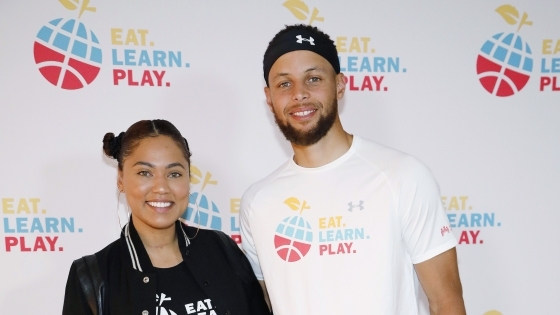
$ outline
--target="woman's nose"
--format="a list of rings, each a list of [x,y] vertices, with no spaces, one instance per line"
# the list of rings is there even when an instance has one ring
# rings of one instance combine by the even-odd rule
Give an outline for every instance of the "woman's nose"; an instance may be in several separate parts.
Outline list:
[[[154,179],[153,192],[163,194],[163,193],[167,193],[169,191],[169,187],[167,182],[167,178],[164,176],[155,176]]]

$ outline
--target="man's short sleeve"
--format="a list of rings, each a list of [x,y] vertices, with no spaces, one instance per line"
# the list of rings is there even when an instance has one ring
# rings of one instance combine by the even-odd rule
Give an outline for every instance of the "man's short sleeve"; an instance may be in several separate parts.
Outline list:
[[[240,218],[240,230],[242,241],[241,245],[249,261],[258,280],[264,280],[263,275],[261,270],[257,253],[254,243],[251,231],[250,219],[251,213],[251,204],[253,199],[253,195],[248,190],[243,196],[241,201]]]
[[[442,204],[438,185],[437,184],[428,168],[423,164],[414,158],[411,159],[404,169],[406,173],[401,180],[398,191],[398,207],[402,230],[402,236],[409,254],[413,263],[416,264],[427,260],[456,246],[457,242],[453,234]]]

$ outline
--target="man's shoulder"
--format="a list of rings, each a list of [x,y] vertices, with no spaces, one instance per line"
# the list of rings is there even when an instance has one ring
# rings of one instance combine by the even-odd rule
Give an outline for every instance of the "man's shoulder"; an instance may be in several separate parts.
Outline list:
[[[357,136],[355,136],[358,142],[356,149],[356,154],[361,157],[374,163],[387,164],[398,166],[402,164],[415,163],[421,163],[419,159],[412,155],[404,152],[398,149],[381,144],[368,139]]]
[[[259,191],[271,185],[288,169],[290,164],[290,160],[287,160],[274,171],[262,179],[252,184],[245,192],[242,197],[242,204],[254,199],[253,198],[257,195]]]
[[[420,160],[416,157],[412,155],[399,150],[361,137],[357,137],[359,144],[356,149],[356,155],[366,163],[370,164],[381,172],[389,174],[407,177],[429,174],[430,172],[427,166]]]

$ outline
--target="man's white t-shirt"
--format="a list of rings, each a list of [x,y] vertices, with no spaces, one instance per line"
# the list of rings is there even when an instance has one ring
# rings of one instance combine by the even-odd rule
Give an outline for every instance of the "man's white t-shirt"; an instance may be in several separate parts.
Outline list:
[[[242,198],[240,219],[242,244],[258,279],[265,281],[275,315],[344,314],[418,314],[416,276],[413,266],[452,248],[457,244],[442,206],[438,186],[427,167],[412,156],[355,136],[351,148],[337,160],[318,168],[302,168],[291,159],[266,178],[251,186]]]

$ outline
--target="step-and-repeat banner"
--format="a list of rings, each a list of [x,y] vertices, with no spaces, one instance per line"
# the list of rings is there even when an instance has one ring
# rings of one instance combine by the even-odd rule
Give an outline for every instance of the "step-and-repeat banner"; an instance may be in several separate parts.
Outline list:
[[[69,266],[74,259],[97,251],[116,239],[127,215],[125,197],[117,197],[115,161],[103,156],[101,139],[106,132],[118,133],[140,119],[168,119],[187,137],[193,152],[191,208],[198,204],[202,227],[224,230],[239,242],[239,202],[244,190],[289,158],[292,150],[278,131],[264,100],[261,58],[271,37],[287,24],[303,23],[320,27],[336,41],[342,69],[347,79],[347,91],[339,109],[346,130],[416,156],[428,165],[438,181],[449,220],[459,242],[458,257],[468,315],[559,314],[560,278],[560,238],[557,228],[560,217],[560,23],[560,3],[555,1],[331,1],[307,0],[244,1],[161,1],[39,0],[33,1],[2,1],[0,5],[0,221],[0,308],[2,314],[60,314]]]

